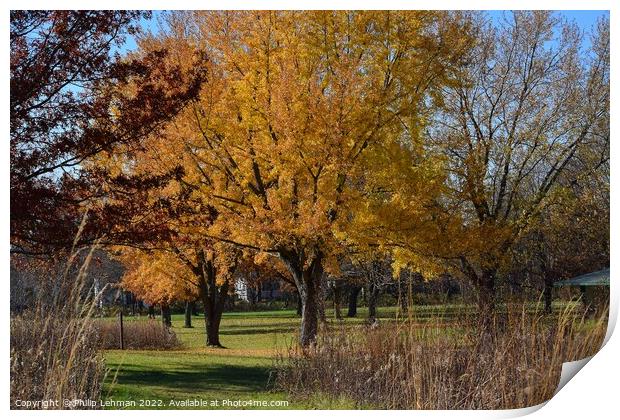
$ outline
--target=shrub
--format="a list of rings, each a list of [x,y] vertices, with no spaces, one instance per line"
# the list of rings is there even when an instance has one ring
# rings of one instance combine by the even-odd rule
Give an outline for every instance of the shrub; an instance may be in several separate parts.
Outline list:
[[[591,322],[567,310],[555,319],[522,311],[518,313],[510,312],[497,319],[495,333],[488,335],[477,334],[471,319],[449,327],[439,318],[436,323],[419,323],[411,318],[405,322],[388,324],[377,327],[343,327],[320,336],[315,346],[308,349],[290,348],[288,355],[281,355],[276,365],[275,386],[299,398],[308,398],[314,393],[353,400],[357,406],[391,409],[508,409],[537,405],[551,398],[558,385],[562,362],[580,359],[594,354],[600,347],[606,332],[606,317]]]
[[[181,348],[181,344],[176,335],[172,330],[166,327],[156,320],[149,320],[145,321],[130,321],[123,324],[124,349],[159,350],[168,350]],[[101,320],[95,322],[94,325],[97,332],[96,342],[99,349],[120,349],[120,331],[118,322]]]

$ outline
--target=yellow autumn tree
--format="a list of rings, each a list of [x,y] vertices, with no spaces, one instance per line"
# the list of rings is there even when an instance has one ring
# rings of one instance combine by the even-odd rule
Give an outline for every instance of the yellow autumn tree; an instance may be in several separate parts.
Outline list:
[[[242,266],[239,252],[225,244],[211,244],[203,243],[201,247],[195,243],[190,246],[181,246],[171,241],[157,241],[158,246],[169,246],[166,250],[152,250],[148,251],[124,248],[119,258],[125,266],[126,272],[122,280],[122,287],[130,291],[143,300],[149,303],[162,305],[162,315],[166,316],[165,311],[172,302],[200,300],[204,307],[206,346],[223,347],[220,341],[219,333],[221,319],[227,299],[234,291],[234,276]]]
[[[367,198],[363,186],[371,183],[385,161],[384,150],[404,150],[419,156],[419,136],[425,125],[429,107],[439,98],[440,88],[451,82],[454,68],[471,42],[467,20],[458,15],[436,12],[291,12],[195,12],[170,13],[163,33],[141,40],[141,48],[146,50],[162,44],[176,53],[176,59],[190,67],[190,52],[198,48],[206,53],[205,80],[199,97],[140,150],[132,151],[131,172],[166,173],[179,164],[184,171],[172,188],[184,193],[185,206],[194,208],[171,221],[184,244],[219,243],[254,252],[259,260],[266,255],[276,256],[289,270],[302,299],[301,345],[311,344],[317,333],[319,296],[325,270],[338,271],[338,258],[349,232],[350,222]],[[415,164],[415,171],[421,180],[427,170],[435,171],[433,165]]]
[[[170,253],[159,251],[150,252],[134,249],[123,249],[118,258],[123,263],[125,270],[121,283],[121,287],[132,292],[138,298],[151,305],[159,304],[162,308],[163,323],[169,322],[168,316],[170,304],[180,301],[194,301],[199,295],[199,285],[194,275],[180,260]]]
[[[242,252],[229,244],[217,242],[204,234],[217,216],[216,210],[195,192],[195,187],[184,177],[190,164],[189,156],[178,152],[179,143],[171,143],[167,132],[159,128],[133,147],[118,146],[102,153],[85,163],[101,173],[100,195],[104,198],[94,205],[105,206],[107,213],[114,213],[112,220],[124,219],[109,227],[107,244],[121,249],[121,259],[129,269],[124,281],[124,286],[146,300],[167,305],[172,301],[187,298],[189,292],[203,301],[207,346],[221,347],[219,329],[225,302],[234,289],[233,280]],[[165,66],[173,64],[180,72],[192,74],[205,65],[203,50],[187,42],[172,43],[147,37],[140,42],[141,49],[131,54],[144,55],[163,50],[171,52],[163,58]],[[135,87],[130,83],[116,88],[120,95],[131,97]],[[179,80],[182,84],[185,79],[180,74]],[[158,112],[150,108],[149,112]]]

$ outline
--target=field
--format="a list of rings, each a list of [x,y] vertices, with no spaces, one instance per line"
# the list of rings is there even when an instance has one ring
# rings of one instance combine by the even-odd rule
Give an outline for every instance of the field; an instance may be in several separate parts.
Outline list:
[[[172,315],[172,328],[186,348],[181,350],[165,351],[109,350],[104,353],[109,371],[103,396],[112,404],[116,401],[135,401],[139,406],[126,408],[141,408],[140,401],[152,408],[169,408],[170,400],[183,401],[187,399],[211,400],[251,400],[272,401],[287,400],[287,394],[271,391],[269,386],[275,355],[285,352],[295,338],[300,320],[293,310],[224,313],[221,328],[221,342],[226,348],[205,348],[204,320],[200,317],[194,317],[192,321],[194,328],[183,328],[183,314]],[[340,400],[333,401],[322,396],[308,401],[289,401],[288,408],[354,408],[349,402]],[[414,307],[415,316],[421,319],[442,314],[451,319],[454,312],[463,308],[456,305],[443,305],[434,307]],[[367,308],[359,308],[357,318],[345,318],[341,321],[336,321],[331,310],[326,313],[331,326],[341,322],[347,325],[361,324],[366,320]],[[378,310],[379,322],[388,322],[394,319],[396,312],[395,307],[385,307]],[[148,322],[145,317],[134,319],[127,317],[127,322]]]
[[[165,351],[109,350],[104,353],[109,371],[103,396],[112,408],[234,408],[221,405],[230,401],[245,400],[275,401],[288,401],[286,408],[354,408],[353,402],[331,399],[323,395],[317,395],[308,400],[290,400],[286,393],[273,391],[270,386],[270,378],[277,354],[286,354],[286,350],[294,340],[299,323],[299,319],[293,310],[257,312],[233,312],[224,314],[221,329],[221,341],[226,348],[222,349],[205,347],[204,321],[199,317],[193,317],[194,328],[183,328],[183,314],[172,315],[172,327],[184,346],[182,350]],[[456,314],[470,309],[456,305],[414,307],[416,322],[439,322],[441,334],[451,334]],[[361,324],[365,320],[366,308],[360,308],[357,318],[336,321],[331,311],[326,312],[331,327],[343,322],[347,325]],[[171,407],[171,401],[183,404],[188,400],[218,401],[218,407]],[[394,319],[397,308],[379,308],[380,321],[384,323]],[[160,322],[137,318],[127,317],[127,322]],[[134,401],[136,406],[123,406],[125,401]],[[556,311],[565,305],[557,303],[555,307]]]
[[[205,340],[204,321],[199,316],[193,319],[194,328],[183,328],[183,314],[172,316],[172,328],[186,348],[172,351],[105,351],[105,357],[109,371],[104,398],[113,401],[131,401],[150,400],[147,404],[154,404],[153,408],[167,408],[171,400],[181,401],[186,399],[215,400],[250,400],[254,399],[272,401],[287,400],[286,394],[269,391],[269,378],[278,350],[284,351],[291,343],[299,326],[299,318],[292,309],[279,311],[224,313],[221,327],[221,339],[224,349],[206,348],[204,344]],[[289,408],[304,408],[310,405],[314,408],[347,407],[346,401],[318,401],[289,402]],[[342,321],[349,323],[361,323],[365,318],[364,308],[360,308],[357,318]],[[393,317],[395,308],[381,308],[379,313],[385,317]],[[128,318],[128,322],[147,322],[144,316],[141,320]],[[333,316],[328,310],[327,316]]]

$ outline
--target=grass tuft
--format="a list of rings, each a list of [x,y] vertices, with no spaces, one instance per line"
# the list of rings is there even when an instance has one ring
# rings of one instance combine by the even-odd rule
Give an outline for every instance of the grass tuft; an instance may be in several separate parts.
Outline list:
[[[64,274],[57,277],[52,273],[43,271],[40,275],[38,293],[30,308],[12,317],[10,324],[10,394],[11,408],[30,408],[67,409],[60,403],[64,400],[99,400],[105,376],[105,362],[95,345],[97,333],[92,320],[94,300],[86,282],[86,272],[92,256],[92,249],[83,259],[81,264],[76,267],[77,253],[70,257]],[[44,406],[23,406],[24,401],[37,402],[57,401],[58,404],[49,403]],[[91,408],[78,405],[72,408]]]

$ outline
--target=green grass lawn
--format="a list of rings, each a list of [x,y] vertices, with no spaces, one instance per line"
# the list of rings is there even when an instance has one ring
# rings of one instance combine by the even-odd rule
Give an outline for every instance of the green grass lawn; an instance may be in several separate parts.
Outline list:
[[[288,396],[281,392],[271,391],[269,384],[270,374],[274,366],[274,357],[279,353],[284,354],[293,341],[299,326],[300,320],[293,310],[224,313],[222,321],[220,340],[226,349],[205,348],[204,320],[200,317],[193,317],[194,328],[183,328],[183,314],[172,316],[173,330],[185,347],[181,350],[165,351],[111,350],[104,353],[109,370],[103,394],[106,401],[134,401],[138,406],[126,408],[185,408],[169,406],[171,400],[179,401],[192,400],[219,401],[220,407],[196,407],[201,408],[228,408],[220,406],[224,400],[250,400],[273,401],[288,400]],[[449,322],[470,309],[460,305],[443,305],[439,306],[415,306],[414,310],[416,322],[442,319]],[[311,400],[297,401],[290,400],[287,408],[355,408],[351,402],[339,400],[335,401],[323,396],[317,396]],[[342,320],[347,325],[362,324],[367,316],[367,308],[359,308],[357,318]],[[381,321],[385,322],[395,317],[396,307],[378,309]],[[145,322],[147,317],[137,318],[126,317],[128,322]],[[328,311],[327,316],[332,326],[340,322],[333,320],[333,311]],[[441,328],[443,334],[450,333],[451,327]]]
[[[270,373],[274,365],[274,357],[279,351],[284,354],[294,339],[301,319],[292,311],[282,311],[225,313],[222,320],[220,340],[226,349],[205,348],[204,320],[198,316],[193,319],[194,328],[183,328],[183,315],[172,315],[173,330],[185,346],[183,350],[161,351],[114,350],[104,352],[109,371],[103,396],[108,400],[122,401],[162,400],[150,402],[157,408],[169,408],[170,399],[178,400],[194,399],[205,400],[287,400],[287,394],[270,391],[269,386]],[[289,403],[289,408],[319,408],[348,407],[345,401],[326,402],[322,400]],[[362,309],[357,318],[344,321],[351,324],[363,322],[365,314]],[[386,317],[392,317],[395,309],[382,307],[381,314]],[[145,317],[140,320],[126,317],[128,322],[144,322]]]

